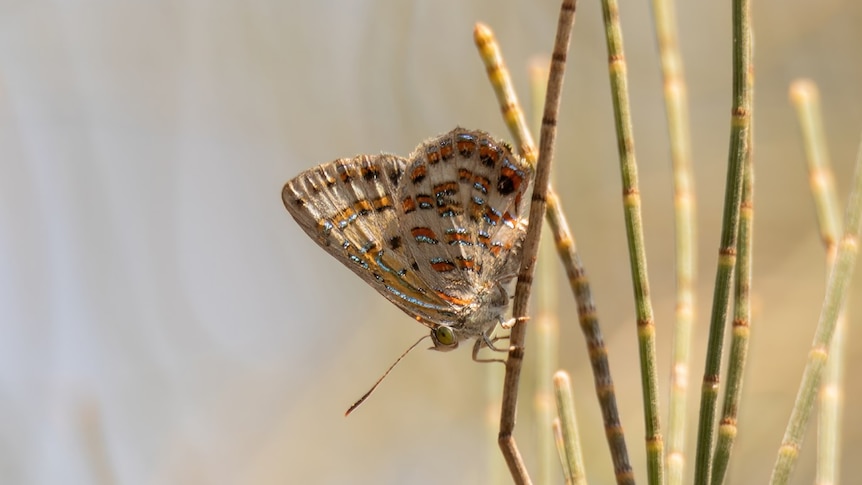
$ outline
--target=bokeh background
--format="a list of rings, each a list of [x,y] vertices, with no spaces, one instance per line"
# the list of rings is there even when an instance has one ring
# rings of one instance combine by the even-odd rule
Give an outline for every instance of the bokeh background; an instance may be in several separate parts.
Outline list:
[[[523,101],[527,99],[527,62],[552,46],[558,1],[195,1],[0,0],[0,468],[0,482],[12,484],[490,483],[501,465],[487,417],[488,366],[471,363],[469,349],[447,354],[418,351],[402,362],[371,400],[347,420],[342,413],[425,328],[406,317],[308,239],[281,206],[282,183],[306,168],[341,157],[384,151],[407,155],[421,140],[461,125],[508,137],[472,42],[473,23],[483,20],[496,31]],[[809,77],[820,84],[832,159],[843,204],[862,125],[862,4],[853,0],[755,1],[756,143],[755,311],[739,438],[729,477],[731,483],[763,483],[769,475],[800,377],[823,297],[825,270],[794,113],[787,100],[788,85],[796,77]],[[601,15],[598,2],[580,1],[560,122],[556,181],[590,276],[608,346],[632,459],[642,481],[645,467],[635,328]],[[681,44],[689,86],[698,208],[698,318],[692,367],[691,424],[695,417],[715,264],[729,133],[730,91],[730,2],[678,2]],[[621,2],[654,308],[657,315],[663,410],[667,404],[668,361],[674,304],[671,179],[660,77],[649,2]],[[583,342],[567,288],[561,279],[561,365],[572,372],[591,482],[608,484],[613,479]],[[857,278],[851,294],[843,474],[848,481],[862,473],[862,387],[859,383],[862,278]],[[530,467],[537,463],[529,385],[525,385],[517,434]],[[810,484],[813,476],[813,426],[793,481]]]

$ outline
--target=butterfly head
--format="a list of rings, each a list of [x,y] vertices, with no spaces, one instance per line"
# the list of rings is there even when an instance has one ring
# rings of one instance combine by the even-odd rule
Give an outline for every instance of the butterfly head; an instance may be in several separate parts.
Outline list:
[[[445,325],[440,325],[432,329],[430,333],[434,346],[428,349],[440,351],[450,351],[456,349],[459,343],[459,337],[457,336],[452,328]]]

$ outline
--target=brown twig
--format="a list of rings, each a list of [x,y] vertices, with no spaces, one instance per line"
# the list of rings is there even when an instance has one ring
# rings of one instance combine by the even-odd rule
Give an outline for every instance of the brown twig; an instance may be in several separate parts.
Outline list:
[[[522,259],[517,281],[513,309],[514,324],[510,336],[509,356],[507,360],[502,403],[500,431],[498,441],[515,483],[530,483],[529,477],[513,436],[520,374],[524,353],[527,309],[545,208],[551,162],[553,158],[557,117],[565,68],[565,63],[575,16],[575,0],[564,0],[561,9],[553,53],[540,139],[540,145],[529,217],[530,223],[522,251]]]

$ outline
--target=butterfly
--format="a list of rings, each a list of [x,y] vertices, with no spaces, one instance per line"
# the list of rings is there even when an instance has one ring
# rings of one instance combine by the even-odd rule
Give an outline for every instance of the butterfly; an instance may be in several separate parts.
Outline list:
[[[366,155],[344,158],[306,170],[285,184],[281,195],[286,209],[310,238],[412,318],[428,327],[435,350],[447,351],[458,347],[460,341],[476,338],[473,354],[474,361],[482,343],[494,348],[490,337],[498,323],[503,323],[510,299],[504,284],[515,277],[520,261],[520,250],[526,233],[528,201],[526,196],[534,170],[514,153],[510,146],[481,131],[458,128],[423,142],[406,158],[390,154]]]

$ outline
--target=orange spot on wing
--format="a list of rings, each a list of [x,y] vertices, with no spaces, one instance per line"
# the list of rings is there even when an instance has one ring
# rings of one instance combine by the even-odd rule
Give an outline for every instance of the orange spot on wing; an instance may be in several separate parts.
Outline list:
[[[471,238],[469,233],[451,233],[446,235],[449,243],[458,241],[471,242]]]
[[[426,157],[429,164],[433,165],[439,162],[441,158],[441,154],[438,150],[434,149],[434,150],[426,152]]]
[[[441,144],[440,151],[441,157],[442,155],[443,160],[448,160],[453,157],[454,153],[453,147],[450,140],[448,142]]]
[[[463,156],[468,158],[471,157],[476,148],[476,144],[475,140],[462,137],[458,139],[456,143],[456,147],[459,153]]]
[[[508,212],[508,211],[504,213],[502,218],[504,223],[513,227],[515,226],[517,222],[515,218]]]
[[[416,210],[416,202],[412,197],[408,196],[402,202],[402,208],[405,214],[412,212]]]
[[[438,242],[436,234],[429,228],[425,227],[415,227],[410,231],[413,237],[418,240],[422,239],[431,240],[426,242],[434,241],[432,242],[434,243]]]
[[[423,164],[419,165],[413,169],[410,175],[410,178],[413,183],[416,184],[422,181],[426,177],[427,173],[427,167]]]
[[[437,211],[439,216],[444,217],[448,217],[457,216],[463,214],[464,212],[463,208],[458,204],[452,203],[438,207]]]
[[[478,175],[474,175],[473,180],[474,184],[478,185],[483,189],[482,191],[487,194],[490,187],[490,180],[484,176]]]
[[[485,207],[484,216],[486,216],[495,226],[500,220],[500,216],[495,213],[494,212],[490,207]]]
[[[522,183],[523,179],[521,175],[515,170],[510,167],[504,166],[501,170],[501,177],[505,177],[509,179],[512,185],[512,188],[517,191]]]
[[[488,142],[483,140],[480,144],[479,151],[479,157],[481,162],[487,166],[492,167],[496,165],[499,160],[499,153],[497,147],[493,145]]]
[[[436,185],[432,189],[435,194],[443,194],[452,195],[458,192],[458,186],[457,182],[452,181],[448,182],[444,182]]]
[[[354,209],[357,214],[363,215],[371,212],[373,209],[372,203],[365,199],[359,200],[354,203]]]
[[[379,212],[385,209],[389,209],[393,208],[393,204],[391,198],[388,196],[382,196],[373,200],[372,204],[375,210]]]
[[[456,269],[455,264],[450,261],[445,260],[443,261],[438,261],[431,264],[432,269],[438,272],[446,272],[451,271]]]
[[[433,207],[434,203],[434,199],[430,195],[420,194],[416,196],[416,200],[418,203],[420,208],[425,209],[429,209]]]
[[[348,221],[355,215],[355,211],[352,208],[346,207],[338,213],[338,217],[333,220],[335,224],[340,226],[344,221]]]
[[[347,184],[351,183],[356,174],[354,169],[350,166],[346,165],[343,163],[339,163],[336,167],[336,171],[343,183]]]
[[[456,260],[459,268],[463,270],[469,270],[479,273],[481,270],[481,265],[475,263],[471,257],[470,259],[462,257],[458,257]]]

